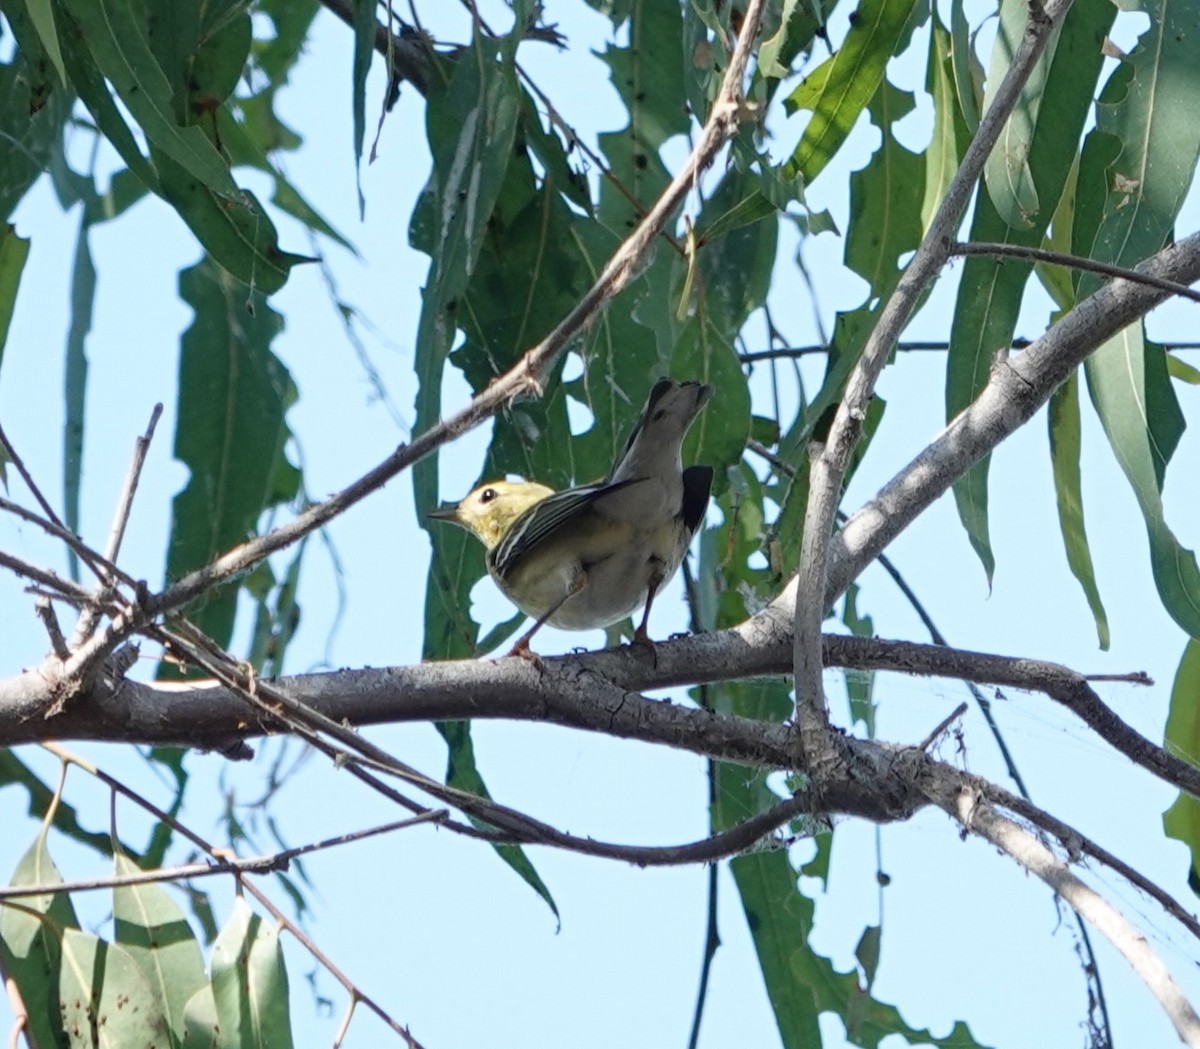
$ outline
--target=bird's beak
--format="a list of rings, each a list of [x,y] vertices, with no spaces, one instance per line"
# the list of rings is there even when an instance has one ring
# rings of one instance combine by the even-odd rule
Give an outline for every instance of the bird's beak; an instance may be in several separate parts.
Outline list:
[[[442,506],[428,511],[426,515],[429,519],[457,522],[458,518],[458,504],[446,504]]]

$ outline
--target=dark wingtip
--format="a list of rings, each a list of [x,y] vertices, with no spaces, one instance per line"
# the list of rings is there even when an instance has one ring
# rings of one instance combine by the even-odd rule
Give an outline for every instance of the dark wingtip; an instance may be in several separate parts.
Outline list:
[[[683,486],[682,519],[689,532],[694,534],[704,517],[710,497],[714,472],[711,466],[696,465],[684,469],[682,474]]]

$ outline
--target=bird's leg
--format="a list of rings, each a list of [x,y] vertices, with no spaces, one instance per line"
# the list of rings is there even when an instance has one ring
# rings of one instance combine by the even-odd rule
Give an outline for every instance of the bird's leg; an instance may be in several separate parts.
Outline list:
[[[648,647],[653,654],[655,650],[655,643],[649,637],[647,628],[650,612],[654,598],[663,578],[661,571],[655,570],[651,574],[648,586],[646,600],[642,620],[634,632],[632,643],[637,643]]]
[[[579,593],[586,584],[586,575],[581,569],[565,594],[540,617],[536,620],[532,626],[514,645],[507,655],[521,657],[540,667],[542,659],[528,647],[532,638],[541,627],[572,597]]]

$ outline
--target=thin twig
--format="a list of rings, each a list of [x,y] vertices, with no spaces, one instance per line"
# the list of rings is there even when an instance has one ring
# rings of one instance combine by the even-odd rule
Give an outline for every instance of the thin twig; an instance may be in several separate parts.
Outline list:
[[[1076,270],[1095,273],[1112,278],[1119,278],[1159,289],[1195,302],[1200,302],[1200,292],[1185,285],[1149,274],[1136,269],[1093,260],[1088,258],[1037,247],[991,242],[960,242],[951,246],[950,255],[968,256],[1009,257],[1031,262],[1041,262]]]
[[[968,710],[966,702],[961,703],[933,729],[917,747],[921,750],[926,751],[937,741],[953,722],[962,716]]]
[[[114,566],[107,562],[102,554],[92,548],[58,521],[40,515],[4,497],[0,497],[0,509],[37,526],[53,538],[60,540],[76,553],[98,580],[104,581],[106,574],[114,570]],[[133,582],[128,577],[122,576],[123,581]]]
[[[60,594],[67,599],[83,602],[91,600],[94,596],[92,592],[68,579],[64,579],[52,571],[40,568],[0,550],[0,566],[7,569],[17,575],[33,581],[49,592],[56,595]]]
[[[23,460],[7,436],[2,426],[0,426],[0,445],[4,450],[24,482],[27,488],[41,507],[46,517],[64,531],[69,532],[57,514],[32,477]]]
[[[223,855],[209,863],[195,863],[143,871],[132,874],[110,876],[66,882],[60,881],[43,885],[0,886],[0,900],[58,893],[70,893],[191,879],[224,874],[267,874],[286,870],[293,859],[321,850],[427,823],[441,823],[448,817],[447,809],[425,811],[413,817],[287,849],[268,855],[242,858]]]
[[[51,649],[55,657],[60,660],[66,659],[69,654],[69,650],[66,639],[61,629],[52,601],[47,597],[42,596],[37,602],[35,607],[37,615],[47,632],[51,645]]]
[[[738,353],[739,362],[748,364],[779,359],[793,359],[828,354],[830,350],[828,342],[798,346],[783,346],[757,351]],[[948,341],[900,341],[893,348],[898,352],[946,352],[950,349]],[[1165,352],[1174,353],[1200,350],[1200,342],[1182,342],[1173,341],[1160,344]],[[1013,350],[1023,350],[1031,345],[1032,339],[1017,336],[1009,343]],[[1167,282],[1173,285],[1178,282]]]
[[[136,439],[133,456],[121,492],[109,537],[104,553],[105,559],[114,564],[118,559],[125,532],[147,454],[164,407],[161,402],[155,404],[144,433]]]
[[[163,410],[163,406],[161,402],[155,404],[145,431],[136,439],[131,463],[119,496],[117,507],[104,553],[104,562],[113,566],[117,562],[143,467],[157,425]],[[72,648],[76,647],[92,634],[102,606],[111,596],[117,580],[115,576],[110,574],[97,597],[96,607],[88,607],[81,613],[74,632]]]

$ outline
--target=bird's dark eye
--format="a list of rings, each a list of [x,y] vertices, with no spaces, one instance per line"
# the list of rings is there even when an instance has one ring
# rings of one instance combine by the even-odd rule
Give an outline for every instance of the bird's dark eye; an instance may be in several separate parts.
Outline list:
[[[665,417],[666,413],[665,409],[659,409],[653,413],[653,421],[661,421]]]
[[[483,503],[487,503],[493,500],[496,496],[496,490],[490,487],[483,490],[480,495],[480,501]]]

